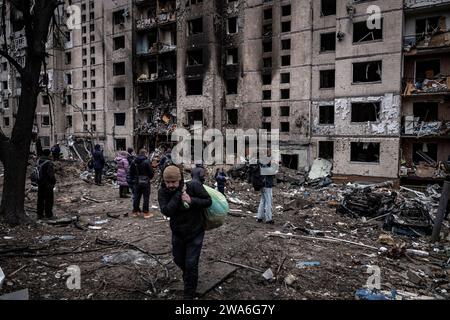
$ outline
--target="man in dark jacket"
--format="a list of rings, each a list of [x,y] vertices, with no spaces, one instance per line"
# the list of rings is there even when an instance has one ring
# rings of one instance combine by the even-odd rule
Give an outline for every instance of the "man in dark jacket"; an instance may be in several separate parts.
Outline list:
[[[225,195],[225,192],[224,192],[226,180],[227,180],[226,175],[223,169],[223,167],[219,172],[219,169],[216,170],[215,178],[217,183],[217,187],[218,191]]]
[[[61,150],[59,144],[60,143],[58,143],[54,145],[51,150],[52,155],[53,159],[53,161],[59,161],[60,157]]]
[[[102,178],[102,174],[105,163],[103,152],[101,149],[101,146],[97,144],[96,146],[95,144],[93,155],[92,153],[93,159],[93,163],[95,174],[95,184],[97,185],[101,185]]]
[[[149,210],[150,188],[150,182],[154,175],[154,172],[152,167],[150,161],[147,156],[147,152],[145,149],[141,149],[138,156],[133,162],[130,167],[130,180],[134,182],[134,191],[133,216],[139,216],[140,210],[140,200],[143,195],[143,213],[145,219],[151,218],[154,214],[150,214]]]
[[[203,184],[205,183],[205,170],[202,162],[198,162],[192,170],[191,175],[193,180],[196,180]]]
[[[54,173],[54,167],[52,162],[50,159],[50,152],[49,148],[42,151],[43,156],[38,160],[39,172],[38,188],[37,209],[37,213],[38,219],[44,219],[44,210],[45,212],[45,218],[49,219],[53,218],[53,213],[54,195],[53,190],[56,183],[56,179]]]
[[[163,182],[158,193],[158,198],[160,209],[162,214],[170,218],[170,225],[172,232],[172,243],[174,262],[183,271],[184,291],[184,299],[192,299],[195,297],[198,281],[198,265],[205,232],[203,225],[203,211],[212,204],[211,198],[204,188],[202,184],[195,180],[188,182],[185,187],[180,169],[173,165],[168,167],[164,170],[163,177]]]

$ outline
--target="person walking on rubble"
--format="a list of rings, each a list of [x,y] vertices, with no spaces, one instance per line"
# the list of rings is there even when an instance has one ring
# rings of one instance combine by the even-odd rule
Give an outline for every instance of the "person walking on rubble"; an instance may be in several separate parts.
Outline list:
[[[128,154],[126,151],[120,151],[115,159],[115,160],[117,164],[117,182],[119,186],[119,194],[120,198],[127,198],[128,192],[128,190],[127,173],[129,169]]]
[[[217,183],[217,187],[218,191],[225,195],[225,192],[224,192],[226,180],[227,180],[225,172],[224,173],[223,167],[219,172],[219,167],[216,171],[215,178]]]
[[[205,231],[203,225],[203,211],[212,205],[212,200],[208,193],[199,181],[193,180],[185,184],[181,171],[177,166],[171,165],[166,168],[163,173],[163,181],[158,192],[158,200],[160,208],[162,214],[170,218],[170,225],[172,232],[172,246],[174,262],[183,271],[184,293],[184,299],[194,299],[198,283],[198,267]]]
[[[101,146],[97,144],[96,146],[95,144],[94,150],[92,154],[93,158],[93,165],[95,173],[95,184],[97,185],[101,185],[102,179],[102,174],[105,163],[105,159],[103,153],[102,149],[101,151]]]
[[[263,164],[259,163],[253,170],[253,174],[252,181],[255,191],[261,191],[261,198],[258,210],[257,218],[257,222],[261,223],[265,220],[265,224],[274,224],[272,213],[272,199],[273,195],[272,190],[274,183],[274,177],[277,169],[271,167],[270,162],[268,161]]]
[[[54,167],[53,163],[50,159],[51,150],[46,149],[42,151],[42,157],[38,159],[37,168],[38,172],[37,181],[38,186],[37,207],[37,216],[39,220],[44,219],[44,211],[45,213],[45,219],[53,219],[54,191],[54,187],[56,183],[56,180],[54,172]]]
[[[150,218],[154,215],[149,212],[150,191],[151,187],[150,182],[154,176],[154,172],[150,161],[147,156],[147,152],[145,149],[141,149],[138,156],[133,162],[130,167],[130,178],[134,183],[133,216],[135,217],[139,216],[140,212],[140,200],[143,196],[143,217],[146,219]]]
[[[205,183],[205,169],[203,165],[203,163],[201,160],[196,163],[194,168],[192,169],[191,176],[193,180],[196,180],[203,184]]]
[[[61,150],[59,144],[59,143],[55,144],[51,149],[52,157],[53,157],[53,161],[59,161],[60,157]]]

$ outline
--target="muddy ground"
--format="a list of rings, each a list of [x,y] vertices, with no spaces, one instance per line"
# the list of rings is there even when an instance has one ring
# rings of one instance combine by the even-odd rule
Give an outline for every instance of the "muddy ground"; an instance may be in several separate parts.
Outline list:
[[[280,183],[274,189],[274,225],[259,224],[255,220],[258,196],[247,183],[235,180],[227,191],[235,203],[230,203],[231,213],[224,226],[206,233],[201,259],[200,279],[205,285],[202,299],[355,299],[355,291],[365,285],[371,275],[367,273],[367,266],[379,266],[381,273],[381,290],[394,289],[439,299],[450,299],[449,270],[447,263],[450,245],[447,228],[443,230],[445,239],[438,245],[430,245],[428,238],[413,239],[392,234],[395,243],[388,245],[379,243],[379,235],[385,233],[381,228],[381,222],[365,222],[335,213],[341,196],[341,186],[331,186],[321,190],[305,189]],[[97,187],[78,178],[82,168],[77,164],[63,162],[57,164],[57,188],[54,211],[58,218],[78,217],[78,222],[60,226],[38,223],[12,228],[0,223],[0,266],[6,276],[0,295],[27,288],[32,299],[181,299],[181,273],[172,261],[169,222],[158,211],[156,197],[156,181],[152,187],[151,202],[155,216],[149,219],[124,217],[124,213],[131,211],[131,199],[120,199],[118,189],[109,182]],[[415,248],[431,253],[428,257],[402,255],[397,257],[379,251],[380,246],[389,249],[402,242],[409,248]],[[81,273],[81,289],[68,290],[66,269],[73,265],[79,266]],[[115,263],[104,256],[125,252],[137,253],[140,261]],[[26,205],[30,217],[35,221],[36,193],[30,192]],[[364,246],[342,242],[324,240],[322,235],[363,244]],[[261,273],[270,268],[275,276],[270,280],[264,279]],[[276,231],[304,237],[267,236]],[[319,265],[301,268],[298,262],[319,262]],[[323,231],[315,236],[305,235],[304,229]],[[230,265],[217,260],[223,260],[244,265],[255,269]],[[49,239],[49,236],[70,236],[63,239]],[[285,280],[288,276],[294,281],[286,284]],[[235,204],[241,200],[246,204]]]

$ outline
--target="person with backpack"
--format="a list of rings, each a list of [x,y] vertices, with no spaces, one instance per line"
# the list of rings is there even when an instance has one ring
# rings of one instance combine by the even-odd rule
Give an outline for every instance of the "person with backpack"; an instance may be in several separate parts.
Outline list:
[[[115,160],[117,164],[117,183],[119,186],[119,194],[120,198],[126,198],[128,194],[128,189],[127,174],[129,167],[128,158],[127,160],[128,154],[126,151],[120,151],[115,159]]]
[[[265,224],[274,224],[272,213],[272,189],[274,184],[274,180],[275,172],[271,169],[270,163],[264,164],[259,163],[251,167],[252,176],[252,180],[253,186],[255,191],[261,191],[261,198],[258,210],[257,218],[257,222],[261,223],[265,220]]]
[[[149,209],[150,191],[150,181],[154,176],[154,172],[150,161],[147,156],[147,152],[144,148],[139,151],[139,154],[132,164],[130,168],[130,178],[134,183],[134,192],[133,215],[134,217],[138,217],[141,211],[140,208],[140,200],[143,196],[143,217],[146,219],[150,218],[154,215],[149,213]]]
[[[212,205],[212,201],[211,197],[199,181],[193,180],[185,184],[181,171],[177,166],[172,165],[165,168],[163,175],[163,181],[158,192],[158,200],[160,208],[162,214],[170,218],[170,225],[172,232],[172,247],[174,262],[183,271],[184,293],[184,299],[194,299],[198,283],[198,266],[205,232],[204,225],[204,210]]]
[[[215,178],[217,183],[217,187],[218,191],[225,195],[224,188],[225,190],[226,176],[226,175],[223,169],[223,167],[219,172],[219,169],[216,170]]]
[[[42,157],[38,159],[37,165],[34,170],[32,174],[32,180],[35,180],[38,186],[37,207],[37,216],[39,220],[46,219],[50,219],[54,218],[53,212],[54,198],[54,187],[56,183],[56,180],[54,172],[54,167],[53,163],[50,159],[51,152],[48,148],[42,151]]]
[[[103,169],[105,165],[105,160],[101,146],[97,144],[96,146],[95,144],[94,150],[92,154],[93,166],[93,168],[95,172],[95,184],[97,185],[101,185]]]

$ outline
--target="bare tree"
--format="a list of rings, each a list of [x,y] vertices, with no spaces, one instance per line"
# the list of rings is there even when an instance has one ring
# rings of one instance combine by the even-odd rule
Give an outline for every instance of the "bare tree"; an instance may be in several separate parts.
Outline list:
[[[1,23],[3,31],[4,44],[0,49],[0,55],[7,59],[10,65],[14,67],[20,75],[21,83],[21,91],[15,123],[10,137],[0,132],[0,160],[4,166],[4,184],[0,209],[0,213],[8,223],[14,225],[19,224],[27,220],[24,207],[26,172],[38,95],[41,90],[40,79],[42,67],[45,63],[46,53],[46,45],[52,24],[56,22],[55,9],[64,2],[56,0],[3,0],[1,15]],[[6,31],[6,5],[22,14],[27,47],[25,49],[25,62],[23,67],[15,58],[8,47]]]

